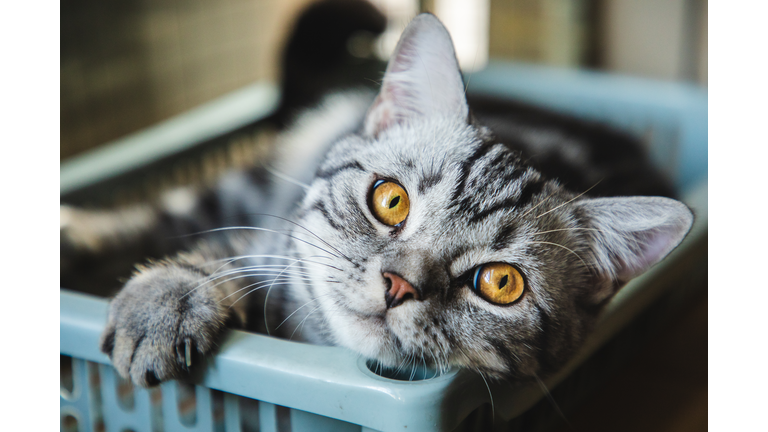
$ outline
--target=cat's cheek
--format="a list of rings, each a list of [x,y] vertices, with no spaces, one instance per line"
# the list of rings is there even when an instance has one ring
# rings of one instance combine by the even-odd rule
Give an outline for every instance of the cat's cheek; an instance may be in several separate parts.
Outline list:
[[[327,314],[329,327],[332,331],[336,344],[355,351],[368,358],[374,358],[385,364],[393,363],[397,357],[394,348],[393,341],[383,317],[379,316],[363,316],[352,311],[334,308]]]
[[[381,316],[386,312],[385,289],[383,285],[379,287],[361,287],[357,290],[344,296],[347,303],[347,307],[364,316]]]

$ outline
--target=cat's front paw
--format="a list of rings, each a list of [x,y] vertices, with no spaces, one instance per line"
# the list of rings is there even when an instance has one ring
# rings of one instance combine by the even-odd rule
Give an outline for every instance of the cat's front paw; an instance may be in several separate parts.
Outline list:
[[[191,367],[212,350],[217,343],[225,326],[228,307],[221,305],[221,294],[209,285],[200,286],[206,276],[192,268],[161,264],[143,270],[130,280],[110,305],[108,324],[101,338],[101,350],[110,356],[114,366],[123,377],[131,379],[135,384],[145,387],[157,385],[162,381],[183,377],[189,373]]]

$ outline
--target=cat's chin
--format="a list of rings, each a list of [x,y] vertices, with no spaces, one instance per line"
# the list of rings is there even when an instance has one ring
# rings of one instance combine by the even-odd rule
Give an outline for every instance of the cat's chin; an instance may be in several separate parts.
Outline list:
[[[334,322],[329,327],[334,329],[334,336],[337,344],[352,350],[369,359],[374,359],[385,366],[396,366],[402,363],[406,357],[401,348],[403,344],[399,337],[398,332],[393,331],[393,325],[397,328],[399,323],[403,321],[402,313],[406,312],[404,307],[401,311],[392,310],[377,314],[373,314],[356,311],[345,307],[344,310],[330,315],[329,320]]]
[[[380,314],[367,314],[347,309],[344,314],[337,314],[335,319],[339,325],[333,326],[338,344],[346,347],[358,353],[367,358],[375,360],[384,367],[400,367],[405,363],[421,357],[420,362],[428,367],[432,367],[431,357],[434,357],[432,344],[425,339],[423,326],[413,320],[413,316],[418,316],[419,304],[404,304]]]

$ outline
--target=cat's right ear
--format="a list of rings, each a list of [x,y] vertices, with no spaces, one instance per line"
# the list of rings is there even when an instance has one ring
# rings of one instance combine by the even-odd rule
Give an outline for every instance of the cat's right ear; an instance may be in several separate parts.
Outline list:
[[[405,29],[387,67],[380,92],[367,114],[365,122],[365,133],[371,136],[376,136],[382,131],[393,125],[415,119],[436,116],[466,120],[468,116],[468,106],[465,98],[463,81],[449,33],[440,21],[433,15],[425,13],[416,17]]]

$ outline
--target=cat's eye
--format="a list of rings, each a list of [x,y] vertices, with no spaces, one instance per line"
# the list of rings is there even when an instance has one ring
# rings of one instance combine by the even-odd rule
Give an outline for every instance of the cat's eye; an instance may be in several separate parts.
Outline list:
[[[407,194],[403,187],[394,182],[385,180],[378,180],[374,184],[371,196],[370,208],[375,217],[381,222],[390,226],[400,226],[409,214],[410,206],[410,202]]]
[[[525,284],[523,277],[517,269],[509,264],[501,263],[490,263],[478,267],[475,272],[472,280],[473,288],[477,294],[486,300],[492,303],[502,305],[510,304],[520,298],[523,293]]]

